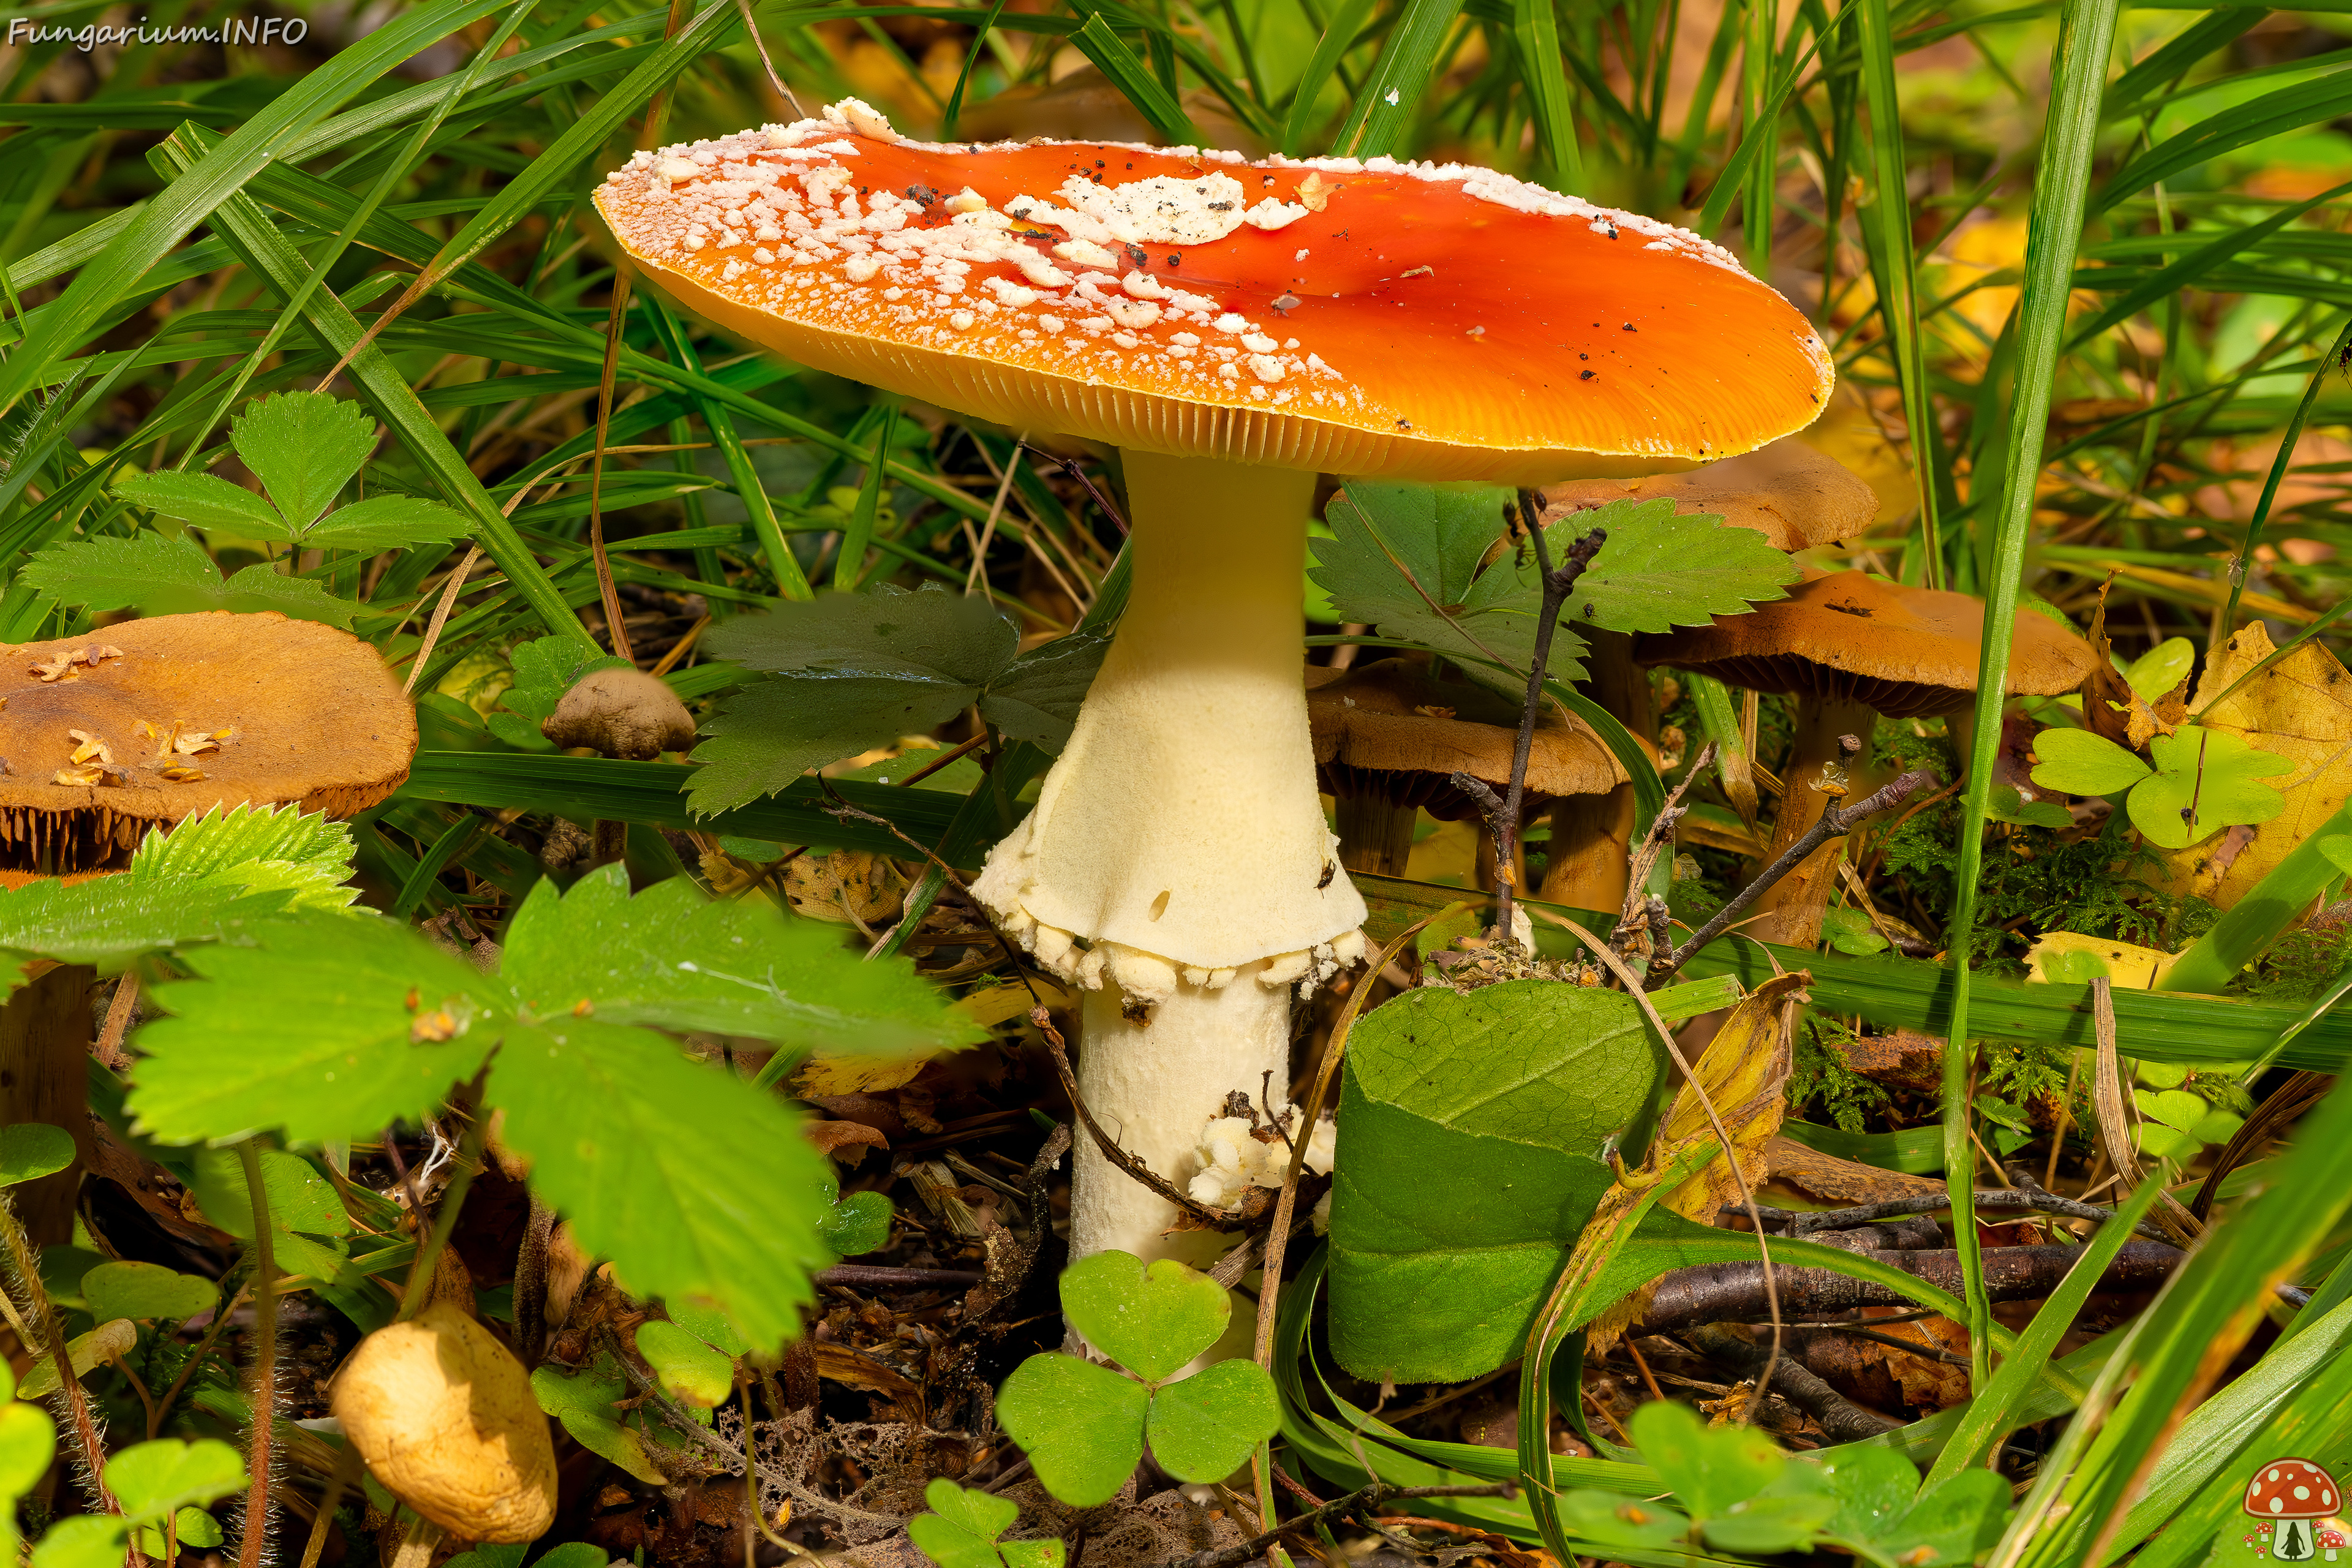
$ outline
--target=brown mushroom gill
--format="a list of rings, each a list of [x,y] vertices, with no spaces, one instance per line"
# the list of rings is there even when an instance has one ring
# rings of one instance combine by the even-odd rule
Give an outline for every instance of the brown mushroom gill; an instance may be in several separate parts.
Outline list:
[[[0,654],[0,882],[109,874],[123,868],[145,833],[215,808],[291,804],[341,818],[383,801],[405,778],[417,739],[413,710],[373,648],[343,631],[269,613],[217,612],[129,621],[84,637],[21,645]],[[9,998],[0,1015],[0,1123],[44,1121],[73,1131],[82,1158],[69,1170],[16,1190],[18,1211],[37,1244],[68,1241],[87,1142],[83,1060],[90,1041],[89,967],[50,966]]]
[[[1893,585],[1859,572],[1813,574],[1785,599],[1762,605],[1745,616],[1717,617],[1712,626],[1639,639],[1641,661],[1710,674],[1733,686],[1797,698],[1796,731],[1782,775],[1783,795],[1770,845],[1761,860],[1767,865],[1797,841],[1843,793],[1865,793],[1871,781],[1860,767],[1843,780],[1842,736],[1854,736],[1865,764],[1876,719],[1958,715],[1974,704],[1984,605],[1970,595]],[[2017,613],[2005,695],[2053,695],[2077,688],[2092,663],[2088,644],[2050,617],[2022,607]],[[1817,940],[1845,845],[1841,839],[1823,846],[1758,901],[1766,917],[1750,929],[1761,939],[1808,947]]]

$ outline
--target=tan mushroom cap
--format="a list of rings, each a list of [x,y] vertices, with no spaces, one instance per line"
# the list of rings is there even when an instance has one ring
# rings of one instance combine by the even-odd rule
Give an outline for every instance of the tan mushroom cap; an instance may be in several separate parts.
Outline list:
[[[1485,688],[1433,679],[1405,660],[1391,658],[1342,672],[1309,665],[1307,702],[1319,782],[1328,794],[1375,794],[1450,821],[1474,814],[1475,807],[1449,780],[1453,772],[1465,772],[1501,791],[1509,776],[1519,714],[1512,703]],[[1565,795],[1604,794],[1629,777],[1601,739],[1585,724],[1548,707],[1535,731],[1527,778],[1528,799],[1536,802]]]
[[[1794,552],[1846,540],[1866,531],[1876,516],[1878,498],[1868,483],[1840,463],[1793,437],[1784,437],[1761,448],[1679,473],[1633,479],[1582,479],[1544,488],[1547,519],[1567,510],[1596,508],[1622,499],[1674,500],[1678,514],[1715,513],[1727,524],[1761,531],[1777,550]]]
[[[1686,232],[1463,165],[1270,158],[1105,142],[930,145],[904,139],[869,106],[848,100],[817,119],[639,153],[595,191],[597,207],[645,278],[724,330],[809,365],[1027,431],[1052,431],[1148,451],[1344,474],[1540,483],[1582,475],[1652,473],[1755,448],[1812,421],[1835,379],[1831,357],[1805,317],[1719,247]]]
[[[135,846],[146,831],[218,806],[290,804],[342,818],[383,800],[405,779],[418,736],[413,710],[374,648],[346,632],[271,613],[211,612],[132,620],[78,637],[0,649],[0,855],[57,871],[102,868]],[[75,729],[107,744],[116,768],[102,784],[59,784],[55,775],[72,765]],[[184,735],[234,731],[215,749],[176,757],[194,776],[175,783],[147,766],[178,725]],[[94,662],[68,663],[58,679],[45,680],[39,669],[78,654]]]
[[[1744,689],[1792,695],[1853,699],[1890,719],[1954,713],[1974,700],[1984,605],[1973,595],[1892,585],[1856,570],[1811,574],[1784,599],[1759,605],[1745,615],[1717,616],[1711,625],[1641,637],[1635,646],[1639,662],[1701,671]],[[2038,611],[2021,607],[2016,612],[2006,693],[2052,695],[2075,689],[2094,659],[2085,640]]]

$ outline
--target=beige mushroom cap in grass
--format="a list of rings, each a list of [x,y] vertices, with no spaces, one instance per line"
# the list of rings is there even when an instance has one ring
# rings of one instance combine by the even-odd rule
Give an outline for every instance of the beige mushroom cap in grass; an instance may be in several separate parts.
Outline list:
[[[596,189],[597,206],[642,278],[728,332],[806,364],[1032,434],[1076,437],[1119,448],[1130,533],[1131,591],[1111,647],[1031,814],[994,847],[972,890],[1014,940],[1085,994],[1078,1090],[1125,1148],[1181,1187],[1194,1174],[1200,1134],[1230,1093],[1289,1081],[1291,994],[1360,957],[1364,902],[1339,867],[1319,802],[1300,664],[1305,541],[1318,472],[1530,484],[1672,469],[1753,448],[1811,422],[1834,381],[1831,357],[1803,316],[1717,247],[1670,226],[1546,192],[1487,170],[1371,160],[1248,160],[1237,153],[1093,142],[933,145],[905,139],[870,107],[851,100],[814,119],[637,154]],[[1080,1140],[1075,1158],[1070,1251],[1207,1258],[1230,1246],[1214,1232],[1168,1239],[1175,1210]]]
[[[26,868],[64,871],[107,868],[129,854],[145,832],[221,805],[288,804],[344,818],[383,800],[405,779],[418,738],[413,710],[374,648],[346,632],[271,613],[208,612],[130,621],[83,636],[0,649],[0,858]],[[93,781],[61,784],[60,773]]]
[[[371,1472],[403,1502],[464,1541],[528,1543],[544,1533],[553,1521],[558,1480],[551,1434],[522,1364],[491,1332],[454,1305],[441,1302],[368,1336],[334,1378],[331,1411]]]
[[[541,728],[542,735],[561,747],[585,746],[608,758],[651,761],[665,752],[684,752],[694,745],[696,726],[691,714],[668,683],[648,672],[614,668],[591,672],[569,688]]]
[[[1854,571],[1811,575],[1785,598],[1759,605],[1748,614],[1717,617],[1711,625],[1641,637],[1636,646],[1640,661],[1709,673],[1734,686],[1763,692],[1853,700],[1886,717],[1922,717],[1954,713],[1975,700],[1984,604],[1972,595],[1896,585]],[[2005,695],[2055,695],[2077,689],[2094,661],[2086,641],[2046,615],[2022,606],[2016,612]]]
[[[1755,450],[1683,472],[1631,479],[1592,479],[1545,487],[1546,511],[1596,508],[1619,500],[1672,500],[1681,514],[1714,513],[1727,524],[1762,532],[1775,548],[1790,553],[1847,540],[1866,531],[1875,518],[1879,500],[1866,481],[1843,465],[1791,436]]]

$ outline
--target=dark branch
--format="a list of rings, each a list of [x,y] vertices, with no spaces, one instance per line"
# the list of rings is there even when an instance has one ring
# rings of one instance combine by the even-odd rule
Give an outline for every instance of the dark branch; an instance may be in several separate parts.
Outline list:
[[[1508,940],[1513,930],[1517,840],[1534,731],[1541,708],[1546,670],[1561,611],[1576,584],[1606,542],[1606,531],[1592,529],[1570,546],[1560,567],[1553,568],[1541,516],[1541,497],[1522,489],[1517,498],[1521,522],[1528,530],[1541,574],[1541,600],[1521,719],[1515,744],[1510,776],[1496,830],[1498,936]]]
[[[1757,1317],[1768,1310],[1761,1265],[1752,1260],[1675,1269],[1661,1279],[1639,1331],[1656,1332],[1696,1324]],[[1912,1304],[1910,1297],[1826,1268],[1777,1266],[1775,1269],[1782,1315],[1819,1318],[1867,1306]],[[2038,1300],[2051,1294],[2082,1255],[2080,1247],[2056,1245],[1986,1249],[1983,1258],[1989,1300],[1995,1301]],[[2134,1240],[2126,1244],[2102,1278],[2100,1289],[2113,1290],[2147,1289],[2161,1284],[2185,1255],[2167,1244]],[[1872,1253],[1873,1257],[1957,1296],[1963,1289],[1957,1252],[1946,1250]]]
[[[1693,935],[1649,970],[1644,989],[1654,989],[1738,919],[1765,892],[1829,839],[1845,834],[1863,820],[1900,804],[1920,789],[1937,784],[1936,776],[1924,769],[1905,773],[1883,789],[1849,807],[1832,806],[1792,845]]]
[[[1759,1210],[1766,1222],[1780,1226],[1778,1233],[1801,1238],[1818,1232],[1845,1230],[1895,1216],[1941,1212],[1950,1206],[1948,1194],[1927,1194],[1828,1211],[1789,1211],[1766,1207]],[[2113,1211],[2035,1188],[1979,1190],[1975,1195],[1975,1206],[1980,1210],[2029,1210],[2102,1222],[2113,1217]],[[2137,1233],[2158,1242],[2169,1239],[2158,1226],[2144,1222],[2135,1227]],[[1723,1213],[1746,1213],[1742,1205],[1725,1205]]]
[[[1771,1387],[1818,1421],[1826,1436],[1837,1443],[1858,1441],[1894,1430],[1905,1424],[1848,1400],[1813,1372],[1790,1357],[1771,1358],[1767,1345],[1756,1344],[1725,1324],[1698,1326],[1685,1336],[1690,1344],[1712,1358],[1727,1362],[1753,1376],[1764,1374],[1769,1361]]]

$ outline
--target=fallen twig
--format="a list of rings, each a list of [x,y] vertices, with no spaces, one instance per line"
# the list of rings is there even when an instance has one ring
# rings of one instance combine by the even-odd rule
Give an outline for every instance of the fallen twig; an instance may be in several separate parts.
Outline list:
[[[1876,793],[1848,807],[1832,806],[1804,834],[1695,933],[1661,961],[1651,964],[1643,988],[1655,989],[1735,921],[1763,894],[1828,840],[1848,832],[1864,819],[1894,807],[1921,788],[1937,782],[1934,774],[1923,769],[1906,773]]]
[[[1884,1218],[1937,1212],[1949,1207],[1949,1194],[1936,1193],[1893,1199],[1867,1205],[1824,1211],[1792,1211],[1766,1207],[1759,1211],[1765,1221],[1780,1226],[1780,1234],[1798,1238],[1820,1232],[1854,1228]],[[2032,1187],[1977,1191],[1974,1204],[1978,1209],[2023,1209],[2103,1222],[2113,1217],[2113,1211]],[[2155,1241],[2169,1243],[2170,1238],[2156,1225],[2140,1223],[2135,1232]],[[1724,1205],[1722,1213],[1745,1213],[1741,1205]]]
[[[1696,1323],[1748,1319],[1768,1310],[1759,1264],[1752,1260],[1695,1266],[1663,1275],[1638,1332],[1656,1332]],[[1871,1305],[1916,1305],[1912,1299],[1890,1289],[1822,1268],[1794,1267],[1782,1263],[1775,1267],[1779,1312],[1820,1317]],[[2033,1300],[2049,1295],[2082,1257],[2079,1247],[2047,1245],[1988,1249],[1983,1253],[1988,1296],[1994,1301]],[[2101,1279],[2100,1289],[2146,1289],[2162,1283],[2186,1254],[2168,1244],[2136,1240],[2126,1244]],[[1956,1295],[1961,1290],[1958,1254],[1951,1249],[1870,1253],[1871,1257]]]
[[[1769,1379],[1770,1387],[1818,1421],[1826,1436],[1837,1442],[1860,1441],[1897,1428],[1905,1424],[1848,1400],[1815,1373],[1790,1356],[1773,1357],[1769,1351],[1719,1323],[1697,1327],[1685,1336],[1693,1346],[1706,1354]]]
[[[1242,1544],[1197,1553],[1170,1564],[1168,1568],[1234,1568],[1255,1558],[1284,1533],[1307,1528],[1329,1519],[1370,1510],[1391,1500],[1432,1497],[1506,1496],[1510,1489],[1503,1485],[1400,1487],[1375,1482],[1320,1506]]]

